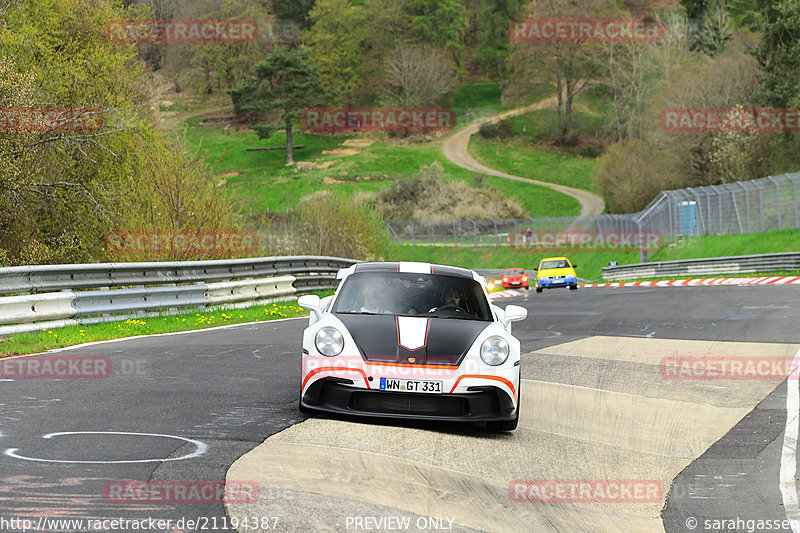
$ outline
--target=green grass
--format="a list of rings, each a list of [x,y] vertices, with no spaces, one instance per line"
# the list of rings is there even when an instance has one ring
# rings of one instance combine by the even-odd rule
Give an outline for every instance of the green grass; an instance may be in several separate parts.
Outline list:
[[[524,100],[511,103],[501,101],[501,92],[500,83],[495,81],[475,81],[460,86],[450,98],[446,106],[456,110],[456,127],[461,127],[478,119],[494,115],[502,111],[526,105],[542,99],[552,94],[554,90],[552,85],[544,83],[536,85],[532,90],[527,93]]]
[[[296,306],[296,301],[287,301],[241,309],[202,311],[188,311],[184,313],[166,316],[146,317],[118,322],[110,322],[98,324],[69,326],[57,329],[16,334],[0,340],[0,357],[36,353],[83,343],[135,336],[203,329],[217,326],[303,316],[308,313]],[[323,295],[332,294],[332,291],[317,293]]]
[[[421,261],[461,266],[469,268],[506,268],[518,266],[529,269],[535,267],[542,258],[547,256],[564,255],[579,266],[575,269],[579,277],[591,281],[602,281],[602,268],[608,265],[608,261],[616,261],[620,265],[640,262],[638,250],[622,249],[618,252],[597,252],[573,250],[548,251],[530,248],[502,246],[496,247],[474,247],[392,246],[387,260]],[[712,257],[800,251],[800,230],[783,230],[759,234],[699,237],[686,238],[673,246],[667,245],[650,257],[650,261],[663,261]],[[789,275],[792,273],[779,273],[778,275]]]
[[[516,116],[508,119],[514,135],[504,139],[486,139],[478,135],[472,137],[469,148],[472,155],[488,166],[515,175],[597,192],[592,176],[595,164],[594,158],[600,151],[592,145],[581,144],[575,147],[561,147],[549,146],[559,133],[559,120],[557,110],[547,108]],[[611,110],[601,95],[588,90],[579,96],[573,109],[573,132],[582,139],[592,139],[602,135],[607,128]]]
[[[570,156],[557,152],[534,147],[515,141],[510,142],[485,139],[476,134],[470,142],[470,152],[478,160],[488,166],[516,176],[534,179],[545,182],[559,184],[586,190],[596,192],[592,177],[595,162],[591,159]]]
[[[343,144],[349,137],[333,137],[295,132],[293,144],[305,147],[294,152],[295,160],[309,164],[313,168],[286,167],[284,150],[247,152],[245,148],[263,146],[285,146],[285,132],[277,132],[270,139],[260,140],[250,130],[226,131],[218,126],[203,126],[198,118],[188,121],[185,137],[188,147],[193,151],[199,149],[203,158],[214,166],[218,179],[223,180],[225,189],[238,200],[244,212],[260,213],[268,210],[282,210],[296,206],[301,197],[317,190],[328,189],[351,195],[359,191],[373,191],[389,185],[393,179],[410,177],[422,167],[438,161],[452,178],[473,183],[475,173],[463,169],[449,162],[441,153],[441,141],[410,143],[373,138],[373,144],[365,147],[351,147],[358,152],[346,156],[342,153],[322,154],[324,150],[347,149]],[[483,183],[505,194],[516,196],[530,216],[564,216],[577,215],[581,208],[573,198],[540,186],[511,181],[496,177],[487,177]],[[328,178],[342,183],[322,183]]]
[[[667,246],[657,253],[651,256],[650,261],[660,261],[758,254],[800,251],[800,230],[781,230],[771,232],[736,235],[695,237],[687,238],[671,247]]]

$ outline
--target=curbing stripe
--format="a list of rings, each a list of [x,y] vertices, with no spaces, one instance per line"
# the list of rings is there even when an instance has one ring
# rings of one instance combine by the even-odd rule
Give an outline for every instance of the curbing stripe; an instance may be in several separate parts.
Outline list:
[[[708,278],[686,279],[633,282],[595,283],[580,284],[579,287],[583,288],[606,287],[629,287],[636,286],[659,287],[684,287],[707,286],[739,286],[762,285],[777,285],[800,284],[800,276],[788,276],[762,277],[751,278]]]

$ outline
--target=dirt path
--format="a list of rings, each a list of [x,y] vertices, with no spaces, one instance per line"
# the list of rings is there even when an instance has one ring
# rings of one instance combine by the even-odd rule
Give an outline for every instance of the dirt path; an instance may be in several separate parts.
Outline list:
[[[477,172],[513,180],[537,184],[565,194],[578,200],[581,206],[580,216],[596,215],[602,213],[605,206],[604,201],[600,196],[584,190],[557,184],[511,175],[485,166],[478,162],[469,154],[468,145],[471,136],[478,132],[482,122],[494,123],[510,117],[554,105],[557,97],[553,96],[528,106],[507,111],[486,119],[481,119],[456,132],[445,140],[442,147],[443,153],[451,162],[463,168]]]

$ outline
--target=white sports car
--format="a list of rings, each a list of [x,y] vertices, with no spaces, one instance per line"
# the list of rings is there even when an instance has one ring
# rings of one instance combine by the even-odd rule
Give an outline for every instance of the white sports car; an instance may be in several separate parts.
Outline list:
[[[516,429],[519,417],[520,343],[511,333],[511,322],[526,319],[527,309],[511,304],[504,310],[489,302],[484,279],[472,270],[424,263],[359,263],[339,272],[337,276],[341,281],[335,294],[323,299],[313,295],[301,296],[298,301],[299,306],[310,311],[309,326],[303,334],[302,375],[300,409],[366,416],[486,422],[487,429],[505,431]]]

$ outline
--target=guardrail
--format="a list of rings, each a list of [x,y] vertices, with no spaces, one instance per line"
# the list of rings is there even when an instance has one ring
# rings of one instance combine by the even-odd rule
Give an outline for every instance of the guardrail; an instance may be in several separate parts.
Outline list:
[[[602,278],[607,281],[615,281],[633,279],[664,277],[768,272],[779,271],[800,271],[800,252],[780,253],[738,256],[641,263],[606,267],[602,268]]]
[[[263,303],[289,297],[295,294],[337,287],[336,272],[358,262],[350,259],[312,256],[298,256],[202,261],[146,263],[117,263],[29,266],[0,268],[0,295],[14,295],[0,297],[0,335],[55,328],[71,325],[123,320],[141,316],[148,312],[175,312],[179,309],[223,306],[238,307]]]

